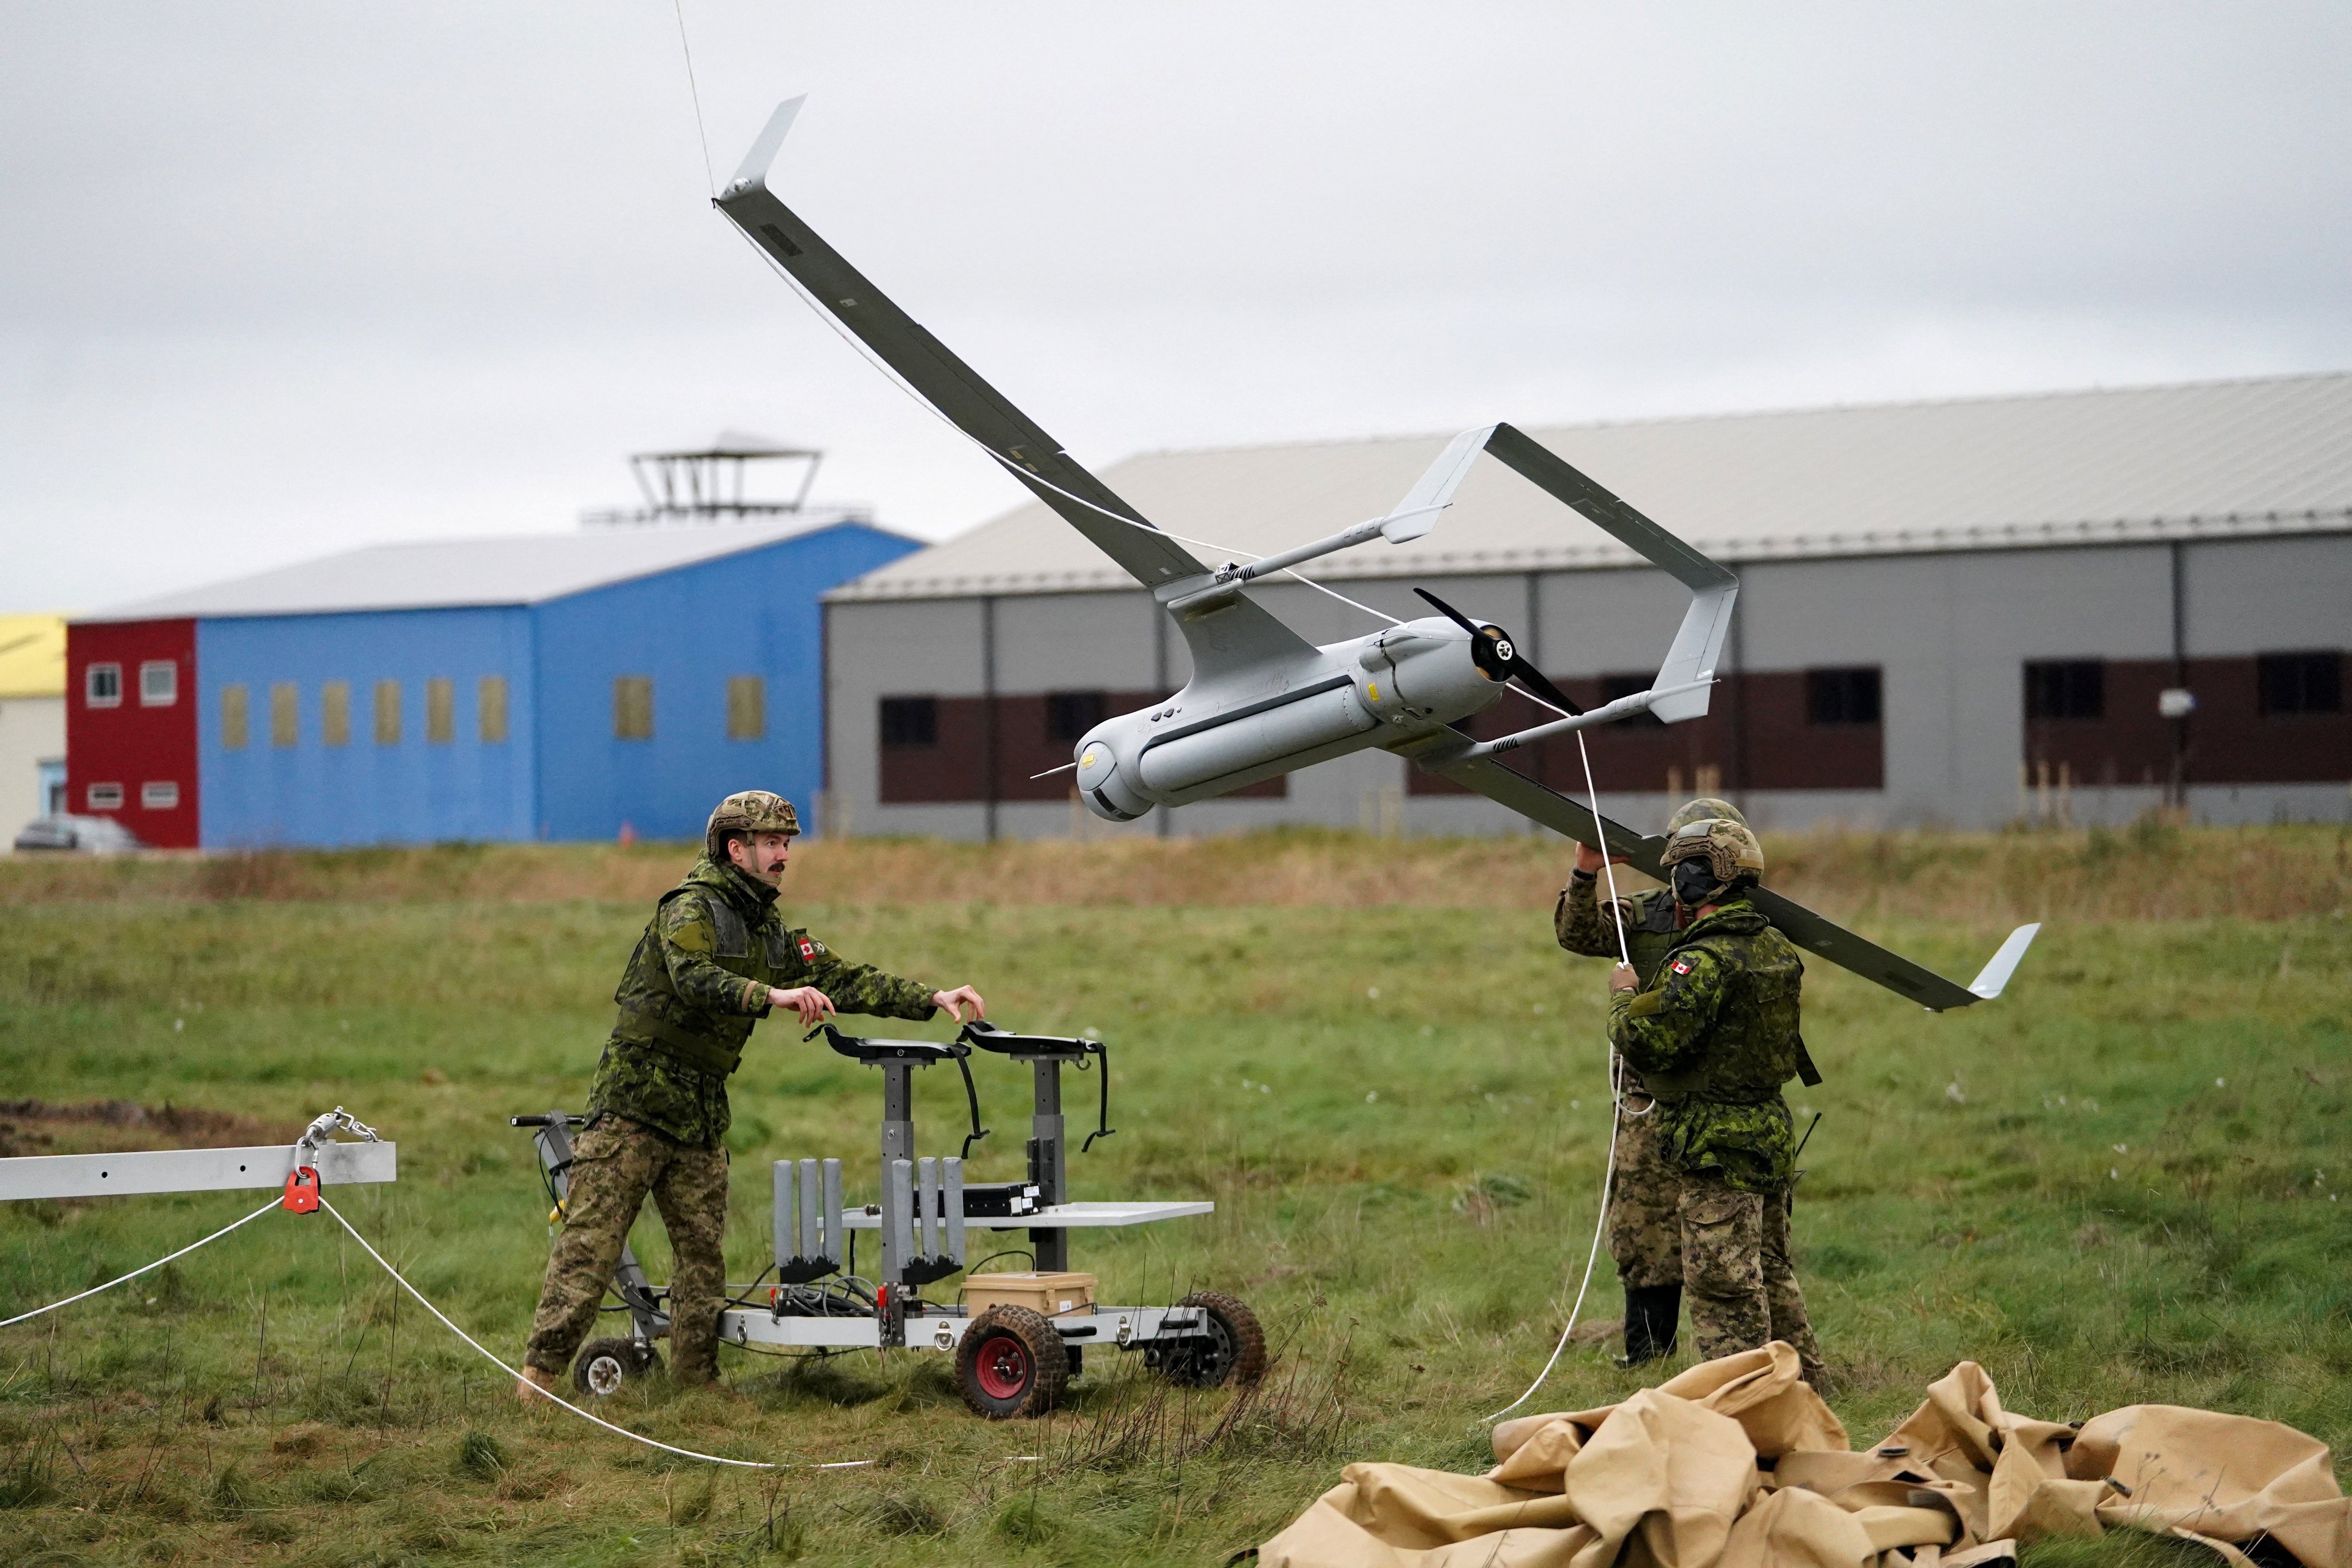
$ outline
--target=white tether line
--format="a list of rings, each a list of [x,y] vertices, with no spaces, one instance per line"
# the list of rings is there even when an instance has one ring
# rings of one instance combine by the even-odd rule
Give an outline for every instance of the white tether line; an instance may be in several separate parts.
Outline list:
[[[0,1321],[0,1329],[11,1326],[100,1293],[167,1264],[216,1240],[275,1208],[281,1207],[283,1197],[275,1196],[260,1208],[200,1240],[108,1282],[31,1311]]]
[[[712,194],[716,193],[715,179],[692,59],[690,46],[682,10],[682,0],[674,0],[674,11],[676,15],[706,174],[706,189]]]
[[[1622,1061],[1612,1047],[1610,1059],[1612,1123],[1599,1215],[1578,1295],[1555,1349],[1538,1376],[1514,1403],[1483,1419],[1489,1425],[1527,1403],[1545,1383],[1569,1342],[1588,1291],[1606,1222],[1612,1191],[1615,1151],[1623,1116],[1622,1095]],[[1630,966],[1630,953],[1607,845],[1600,845],[1610,897],[1611,908],[1622,961]],[[1582,731],[1576,732],[1588,789],[1588,797],[1597,829],[1599,825],[1598,798]]]
[[[746,233],[743,239],[821,320],[899,390],[944,426],[1026,482],[1035,483],[1115,522],[1241,561],[1254,562],[1264,559],[1263,555],[1181,535],[1111,510],[1067,490],[999,453],[950,419],[928,398],[851,332],[762,247]],[[1283,568],[1282,574],[1393,626],[1404,624],[1397,618],[1352,599],[1291,568]]]
[[[688,1450],[665,1444],[601,1418],[543,1389],[535,1392],[576,1415],[616,1434],[644,1445],[688,1458],[737,1468],[768,1469],[793,1468],[836,1469],[867,1467],[876,1461],[865,1460],[826,1463],[800,1467],[726,1458]],[[473,1339],[412,1286],[339,1212],[321,1194],[319,1203],[404,1290],[453,1333],[509,1376],[522,1382],[522,1375]]]

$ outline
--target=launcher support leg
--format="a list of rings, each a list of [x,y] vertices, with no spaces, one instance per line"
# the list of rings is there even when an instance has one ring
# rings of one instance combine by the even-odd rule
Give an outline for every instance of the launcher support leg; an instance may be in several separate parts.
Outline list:
[[[1029,1181],[1038,1187],[1042,1205],[1057,1205],[1066,1201],[1066,1152],[1060,1077],[1063,1063],[1054,1059],[1033,1059],[1034,1110],[1032,1136],[1027,1144]],[[1036,1228],[1030,1232],[1034,1268],[1040,1271],[1061,1271],[1068,1268],[1068,1237],[1066,1230]]]
[[[911,1064],[887,1061],[877,1064],[884,1075],[884,1105],[879,1153],[879,1189],[886,1196],[891,1192],[894,1162],[914,1160],[914,1134],[911,1118]],[[898,1226],[886,1222],[881,1230],[882,1262],[879,1279],[895,1286],[901,1280],[908,1258],[900,1245]]]

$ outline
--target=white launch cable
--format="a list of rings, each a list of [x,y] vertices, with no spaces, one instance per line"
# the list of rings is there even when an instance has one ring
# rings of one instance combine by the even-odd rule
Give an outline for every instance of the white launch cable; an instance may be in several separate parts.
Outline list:
[[[567,1411],[599,1426],[640,1444],[692,1459],[737,1468],[764,1469],[792,1468],[840,1469],[870,1466],[877,1461],[864,1460],[828,1463],[797,1467],[772,1462],[753,1461],[705,1454],[664,1444],[595,1415],[541,1388],[537,1393]],[[520,1382],[521,1374],[474,1340],[407,1281],[321,1194],[319,1203],[394,1281],[447,1329],[503,1372]]]
[[[712,194],[716,193],[715,174],[709,154],[709,149],[691,55],[691,50],[682,8],[682,0],[673,0],[674,7],[706,174],[706,189]]]
[[[1599,847],[1603,858],[1602,870],[1606,879],[1612,919],[1619,942],[1622,961],[1626,966],[1631,967],[1629,945],[1624,928],[1623,914],[1613,877],[1613,862],[1602,832],[1603,843]],[[1587,784],[1589,807],[1598,831],[1601,818],[1598,808],[1598,796],[1583,731],[1576,731],[1581,763]]]
[[[1612,1047],[1610,1059],[1612,1123],[1599,1215],[1577,1298],[1551,1356],[1538,1377],[1512,1405],[1483,1419],[1489,1425],[1528,1402],[1545,1383],[1570,1340],[1593,1273],[1612,1194],[1616,1147],[1623,1116],[1622,1094],[1622,1060]],[[1630,967],[1630,950],[1604,834],[1601,848],[1612,916],[1622,961]],[[1591,809],[1597,827],[1599,823],[1598,798],[1583,732],[1576,731]]]
[[[1545,1367],[1521,1395],[1509,1405],[1483,1418],[1484,1424],[1492,1424],[1528,1402],[1546,1382],[1570,1341],[1582,1305],[1586,1298],[1607,1218],[1612,1190],[1616,1145],[1622,1115],[1612,1055],[1612,1124],[1599,1215],[1579,1290],[1567,1322]]]
[[[0,1329],[12,1326],[103,1292],[184,1257],[246,1225],[283,1204],[283,1197],[275,1196],[260,1208],[198,1241],[111,1280],[26,1313],[0,1321]]]

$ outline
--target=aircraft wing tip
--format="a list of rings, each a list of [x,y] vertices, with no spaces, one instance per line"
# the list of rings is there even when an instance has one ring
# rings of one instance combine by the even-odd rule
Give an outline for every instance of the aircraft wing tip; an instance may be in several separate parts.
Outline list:
[[[1995,999],[2001,994],[2041,928],[2040,921],[2021,925],[2013,930],[1968,989],[1974,995],[1982,1000]]]
[[[751,147],[724,194],[729,196],[741,195],[764,187],[769,169],[808,96],[803,92],[781,101]]]

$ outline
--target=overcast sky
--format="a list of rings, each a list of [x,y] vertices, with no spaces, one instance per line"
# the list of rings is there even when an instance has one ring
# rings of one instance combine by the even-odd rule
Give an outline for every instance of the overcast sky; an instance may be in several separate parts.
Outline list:
[[[712,163],[724,178],[780,97],[811,94],[772,184],[862,269],[1090,465],[1150,448],[1427,431],[2352,368],[2352,5],[755,5],[683,0]],[[787,290],[714,211],[669,0],[566,0],[565,5],[0,4],[0,609],[90,608],[369,542],[572,528],[580,508],[631,499],[625,454],[744,428],[828,449],[819,497],[871,503],[885,524],[938,538],[1013,505],[1023,494],[879,377]]]

